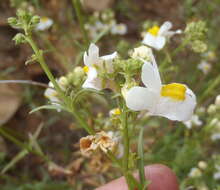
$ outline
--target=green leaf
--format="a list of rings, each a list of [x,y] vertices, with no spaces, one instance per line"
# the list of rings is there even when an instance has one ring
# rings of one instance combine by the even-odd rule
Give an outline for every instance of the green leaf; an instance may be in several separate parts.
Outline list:
[[[29,152],[25,149],[23,150],[16,155],[2,170],[1,173],[3,174],[13,167],[14,165],[26,156]]]
[[[54,105],[45,105],[35,108],[28,113],[31,114],[40,110],[45,109],[50,109],[61,110],[65,110],[62,106]]]
[[[84,95],[88,93],[94,93],[102,95],[105,93],[96,90],[94,89],[83,89],[79,91],[78,91],[73,98],[73,104],[75,104],[78,100],[78,98],[83,96]]]

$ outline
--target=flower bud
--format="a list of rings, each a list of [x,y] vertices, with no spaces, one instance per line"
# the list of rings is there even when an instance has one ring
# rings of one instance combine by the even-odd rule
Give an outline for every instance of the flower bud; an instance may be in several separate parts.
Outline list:
[[[14,17],[9,17],[7,21],[8,21],[8,23],[10,26],[15,27],[17,24],[18,23],[16,18]]]
[[[35,16],[32,17],[31,21],[32,25],[33,23],[34,25],[39,23],[40,21],[40,17],[35,15]]]
[[[210,114],[214,114],[216,111],[216,105],[212,104],[208,107],[207,113],[208,112]]]
[[[201,161],[198,163],[198,167],[201,169],[205,170],[207,167],[207,163],[205,161]]]
[[[152,57],[152,50],[146,46],[142,45],[142,46],[137,47],[139,48],[134,48],[134,50],[131,56],[131,57],[135,59],[138,58],[142,58],[146,60],[147,61],[151,61]]]
[[[16,45],[21,43],[25,43],[26,41],[25,37],[22,33],[18,33],[18,35],[17,33],[13,39],[15,41]]]

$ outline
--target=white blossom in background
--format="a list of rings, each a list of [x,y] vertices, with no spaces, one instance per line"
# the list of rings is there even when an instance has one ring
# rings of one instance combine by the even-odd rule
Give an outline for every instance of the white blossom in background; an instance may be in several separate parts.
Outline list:
[[[202,176],[202,173],[200,169],[198,168],[191,168],[190,172],[189,172],[188,176],[192,178],[197,178]]]
[[[172,28],[172,23],[168,21],[167,21],[163,23],[161,27],[160,27],[156,25],[149,29],[143,39],[142,43],[156,49],[157,50],[161,50],[165,45],[166,44],[166,40],[173,36],[173,35],[182,33],[182,31],[180,30],[173,31],[169,30]]]
[[[212,67],[211,64],[206,61],[201,61],[200,65],[199,63],[197,67],[197,68],[203,72],[204,74],[208,74],[210,71]]]
[[[43,31],[49,29],[53,24],[53,20],[47,17],[41,17],[40,20],[41,21],[37,24],[36,29],[38,31]]]
[[[215,167],[217,171],[214,173],[213,177],[215,180],[219,180],[220,178],[220,165],[216,165]]]
[[[166,85],[162,85],[158,68],[155,60],[152,55],[152,62],[148,62],[143,60],[144,62],[142,69],[142,73],[141,75],[142,81],[145,87],[137,86],[132,87],[127,91],[125,99],[127,107],[135,111],[147,110],[149,113],[149,115],[152,115],[165,117],[171,120],[186,121],[190,120],[193,114],[196,103],[196,99],[195,95],[186,85],[177,83],[173,83]]]
[[[216,95],[215,104],[218,108],[219,106],[220,108],[220,95],[218,95],[217,97]]]
[[[189,129],[191,129],[193,125],[197,126],[201,126],[202,125],[202,121],[199,119],[198,115],[192,115],[192,118],[189,120],[185,122],[183,122],[185,126]]]
[[[117,52],[115,52],[112,54],[104,56],[99,57],[99,49],[94,43],[90,44],[88,51],[88,55],[86,51],[84,54],[84,65],[85,63],[84,69],[83,67],[85,73],[87,74],[87,78],[83,84],[82,87],[85,88],[90,88],[98,90],[102,90],[103,89],[102,82],[99,76],[98,71],[99,69],[106,69],[106,72],[109,73],[113,72],[113,67],[112,62],[117,56]],[[105,64],[105,68],[103,66],[104,62]]]
[[[120,24],[116,24],[112,26],[111,31],[111,33],[114,35],[118,35],[116,34],[121,35],[125,35],[127,32],[127,26],[125,24],[121,23]]]

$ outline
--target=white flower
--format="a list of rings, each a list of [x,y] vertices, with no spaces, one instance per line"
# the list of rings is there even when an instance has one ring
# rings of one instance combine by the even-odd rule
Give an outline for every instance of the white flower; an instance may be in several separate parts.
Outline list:
[[[207,61],[201,61],[201,62],[198,66],[197,68],[203,72],[204,74],[208,74],[210,72],[212,65],[211,67],[211,63],[210,65]]]
[[[215,100],[215,104],[216,106],[220,106],[220,95],[218,95]]]
[[[196,98],[193,92],[185,85],[177,83],[173,83],[166,85],[162,85],[161,82],[160,76],[156,62],[153,56],[152,59],[152,63],[148,62],[144,62],[142,69],[142,73],[141,75],[142,81],[146,87],[136,86],[131,88],[126,94],[126,103],[128,108],[135,111],[147,110],[150,115],[154,115],[161,116],[165,117],[171,120],[186,121],[190,119],[193,113],[194,109],[196,105]]]
[[[48,83],[49,88],[46,89],[44,93],[44,96],[50,100],[51,104],[55,105],[59,105],[60,101],[60,99],[59,99],[57,91],[54,88],[54,86],[50,80],[49,85]],[[65,76],[64,78],[63,76],[61,77],[57,80],[56,80],[59,86],[62,90],[65,90],[67,84],[67,80]],[[59,111],[61,110],[56,110]]]
[[[215,180],[219,180],[220,178],[220,172],[215,172],[213,177],[214,177]]]
[[[36,27],[36,30],[39,31],[43,31],[49,29],[53,24],[53,20],[47,17],[41,17],[40,21]]]
[[[94,89],[99,90],[103,89],[102,81],[98,75],[98,69],[105,69],[107,73],[109,73],[113,72],[113,67],[112,62],[117,56],[117,52],[115,52],[112,54],[100,57],[99,56],[99,49],[94,43],[90,44],[88,51],[88,55],[86,51],[84,54],[84,61],[85,67],[83,68],[84,70],[87,74],[87,78],[82,86],[84,88],[90,88]]]
[[[216,134],[212,134],[211,139],[213,141],[219,140],[220,138],[220,133],[214,133]]]
[[[181,30],[173,31],[169,30],[172,28],[172,23],[168,21],[165,21],[161,27],[155,26],[154,26],[148,30],[148,31],[144,37],[144,38],[142,42],[143,43],[147,45],[156,49],[157,50],[159,50],[163,48],[165,44],[167,39],[173,36],[173,35],[182,33],[182,31]]]
[[[197,178],[202,176],[202,173],[200,169],[198,168],[193,168],[190,170],[190,174],[189,172],[188,176],[193,178]]]
[[[121,23],[120,24],[116,24],[112,26],[111,31],[111,33],[115,35],[116,34],[121,35],[125,35],[127,32],[127,26],[125,24]]]
[[[201,126],[202,125],[202,121],[199,119],[198,115],[192,115],[192,118],[189,120],[185,122],[184,121],[185,126],[189,129],[191,129],[193,125],[197,126]]]

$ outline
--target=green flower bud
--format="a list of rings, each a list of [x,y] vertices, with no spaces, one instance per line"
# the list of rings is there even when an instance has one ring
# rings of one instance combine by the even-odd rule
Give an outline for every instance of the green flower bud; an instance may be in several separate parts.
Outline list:
[[[9,25],[13,27],[17,27],[16,26],[18,23],[17,19],[14,17],[9,17],[8,20],[7,20]]]
[[[194,22],[188,23],[184,32],[186,34],[186,38],[190,39],[194,41],[195,40],[204,40],[204,39],[206,36],[206,34],[208,30],[206,26],[206,23],[203,21],[197,21],[199,22]]]
[[[40,21],[40,17],[35,15],[35,17],[34,15],[31,19],[31,23],[34,25],[38,24]]]
[[[15,41],[16,45],[21,43],[25,43],[26,41],[25,37],[22,33],[18,33],[18,35],[17,33],[13,39]]]
[[[207,49],[207,44],[205,42],[198,40],[196,40],[191,43],[192,49],[194,52],[199,53],[204,53]]]

